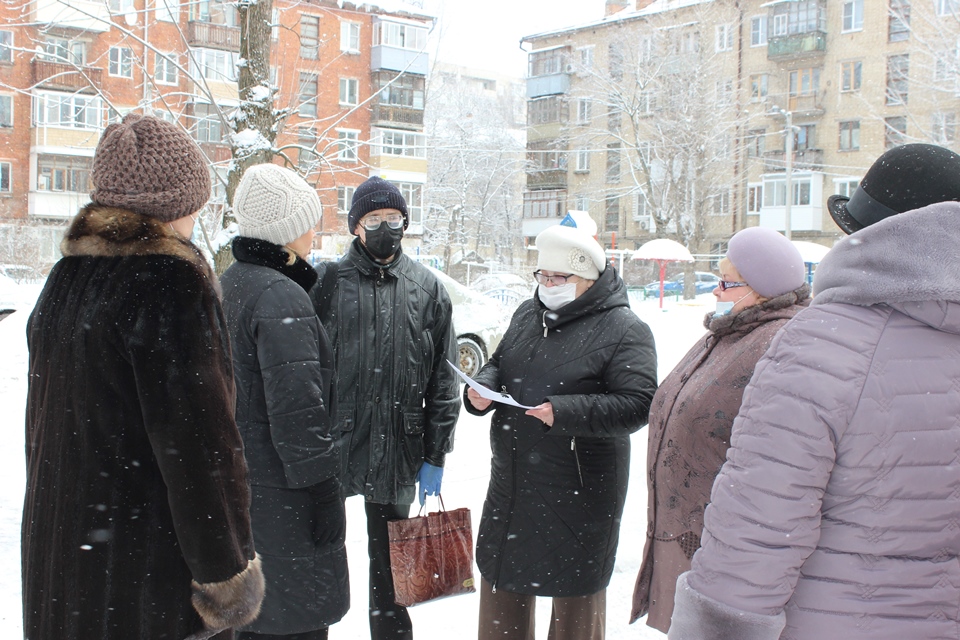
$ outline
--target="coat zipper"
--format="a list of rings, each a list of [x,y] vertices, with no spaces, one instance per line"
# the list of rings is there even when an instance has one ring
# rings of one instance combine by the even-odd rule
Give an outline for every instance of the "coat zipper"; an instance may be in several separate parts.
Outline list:
[[[579,478],[580,487],[583,488],[583,480],[578,453],[576,448],[575,437],[571,437],[570,443],[571,451],[573,451],[574,455]]]

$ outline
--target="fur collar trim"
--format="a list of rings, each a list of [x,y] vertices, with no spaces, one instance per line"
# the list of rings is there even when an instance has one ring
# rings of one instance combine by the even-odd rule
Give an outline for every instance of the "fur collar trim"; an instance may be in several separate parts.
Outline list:
[[[279,272],[292,280],[302,287],[305,291],[309,291],[319,278],[317,272],[305,261],[288,248],[264,240],[240,236],[234,239],[232,243],[233,254],[237,261],[267,267]]]
[[[783,316],[774,312],[796,305],[806,306],[809,302],[811,287],[805,283],[798,288],[787,293],[746,308],[734,315],[717,316],[712,312],[707,314],[704,319],[704,326],[715,335],[724,335],[741,331],[751,331],[754,325],[763,323]]]
[[[91,204],[85,207],[75,216],[60,246],[62,254],[66,257],[76,256],[117,257],[164,255],[180,258],[194,265],[215,284],[216,280],[209,264],[196,246],[176,233],[169,225],[147,216],[128,210]]]

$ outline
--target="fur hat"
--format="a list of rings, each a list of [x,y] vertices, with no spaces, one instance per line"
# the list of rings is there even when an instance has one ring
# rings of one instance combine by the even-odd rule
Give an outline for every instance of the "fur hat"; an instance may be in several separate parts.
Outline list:
[[[606,261],[604,249],[587,231],[577,225],[575,218],[568,214],[559,224],[547,228],[536,237],[536,244],[538,251],[538,269],[573,274],[589,280],[596,280],[605,269]]]
[[[870,168],[851,197],[833,195],[828,198],[828,209],[836,224],[848,235],[890,216],[944,201],[960,201],[960,155],[942,147],[930,144],[916,143],[902,145],[889,150],[879,157]]]
[[[271,163],[265,163],[252,166],[246,170],[237,188],[234,198],[234,212],[241,236],[263,240],[279,245],[284,245],[296,239],[319,223],[322,212],[320,200],[315,190],[295,172]]]
[[[90,196],[95,204],[126,209],[165,222],[169,222],[190,215],[202,208],[211,196],[211,183],[208,165],[197,143],[175,125],[159,118],[130,113],[119,123],[112,124],[104,130],[95,152],[92,174],[94,189]]]
[[[354,234],[359,221],[368,213],[382,209],[394,209],[400,211],[404,218],[404,229],[406,229],[409,222],[406,203],[399,189],[391,183],[376,176],[372,176],[355,189],[348,218],[349,233]]]
[[[727,258],[737,270],[748,285],[761,296],[765,298],[774,298],[799,288],[805,281],[805,269],[803,259],[794,244],[784,236],[773,229],[761,227],[750,227],[740,231],[731,238],[728,245]]]

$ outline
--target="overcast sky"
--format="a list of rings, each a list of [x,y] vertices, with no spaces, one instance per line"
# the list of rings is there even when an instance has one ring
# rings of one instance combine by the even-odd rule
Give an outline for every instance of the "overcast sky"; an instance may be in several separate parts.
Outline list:
[[[438,17],[439,45],[438,59],[476,68],[512,74],[522,78],[526,72],[526,54],[518,48],[521,37],[602,19],[605,0],[483,0],[476,2],[465,0],[424,0],[424,9]]]

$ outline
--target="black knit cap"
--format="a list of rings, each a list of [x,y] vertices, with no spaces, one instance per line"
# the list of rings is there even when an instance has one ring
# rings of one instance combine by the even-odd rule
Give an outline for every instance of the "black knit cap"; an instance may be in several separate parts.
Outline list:
[[[391,183],[375,176],[368,179],[357,188],[353,196],[352,203],[348,216],[348,225],[350,233],[354,234],[361,218],[370,212],[383,209],[394,209],[400,211],[404,218],[404,230],[408,225],[409,221],[406,202],[398,188]]]
[[[920,143],[899,146],[889,150],[879,157],[870,168],[851,197],[833,195],[828,198],[828,210],[836,223],[846,234],[851,234],[888,217],[944,201],[960,201],[960,155],[940,146]]]

